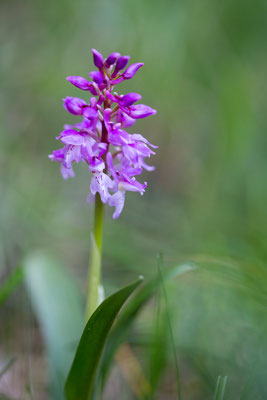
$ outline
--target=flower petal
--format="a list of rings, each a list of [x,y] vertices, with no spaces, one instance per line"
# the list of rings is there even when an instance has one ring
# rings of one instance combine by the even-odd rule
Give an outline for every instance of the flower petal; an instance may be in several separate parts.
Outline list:
[[[90,186],[90,189],[93,195],[95,195],[97,191],[100,195],[102,203],[107,203],[110,197],[110,195],[107,189],[113,187],[113,183],[109,176],[102,172],[95,172],[93,174]]]
[[[66,168],[71,168],[71,165],[74,160],[77,164],[78,163],[80,162],[82,158],[80,146],[68,145],[65,157],[63,164]]]
[[[145,189],[147,185],[145,181],[144,185],[139,182],[134,178],[129,178],[125,177],[125,180],[120,182],[119,184],[119,188],[122,189],[129,191],[130,191],[140,192],[141,196],[145,191]]]
[[[73,171],[72,167],[68,168],[62,164],[61,167],[61,174],[63,179],[66,180],[69,178],[71,178],[75,177],[74,171]]]
[[[131,138],[135,140],[144,142],[145,143],[154,148],[159,148],[157,147],[159,146],[153,145],[145,138],[140,134],[133,134],[132,133]]]

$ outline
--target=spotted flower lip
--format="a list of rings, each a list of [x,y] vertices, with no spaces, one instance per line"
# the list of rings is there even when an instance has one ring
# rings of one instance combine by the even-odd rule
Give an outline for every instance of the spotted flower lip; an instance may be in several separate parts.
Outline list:
[[[158,147],[149,142],[145,137],[137,133],[128,133],[125,129],[135,124],[136,120],[156,114],[156,110],[144,104],[138,102],[143,98],[139,93],[131,92],[121,95],[114,92],[114,88],[121,82],[132,78],[144,64],[139,62],[128,65],[130,58],[114,51],[106,59],[98,50],[92,49],[93,61],[97,70],[89,72],[89,80],[80,76],[68,76],[66,79],[77,88],[89,93],[93,96],[87,101],[78,97],[67,97],[63,99],[63,106],[72,115],[80,116],[83,120],[73,125],[65,125],[63,130],[57,138],[64,146],[48,155],[51,160],[61,164],[61,172],[63,179],[74,178],[73,164],[82,162],[88,165],[88,169],[91,175],[90,192],[93,198],[98,192],[102,202],[116,208],[113,214],[114,219],[118,218],[122,211],[125,203],[125,196],[127,191],[138,192],[143,195],[147,186],[147,182],[141,183],[136,178],[144,170],[151,171],[155,169],[144,161],[156,153],[152,150]]]

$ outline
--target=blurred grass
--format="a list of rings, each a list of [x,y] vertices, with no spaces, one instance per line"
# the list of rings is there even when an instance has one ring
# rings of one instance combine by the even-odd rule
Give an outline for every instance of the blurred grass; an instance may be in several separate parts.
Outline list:
[[[47,155],[58,146],[55,138],[64,123],[77,120],[66,114],[60,100],[67,95],[79,95],[79,91],[64,81],[67,75],[86,75],[93,66],[89,48],[95,47],[106,55],[113,50],[131,55],[133,62],[144,61],[145,65],[132,81],[121,85],[121,91],[137,91],[143,95],[144,102],[159,110],[154,118],[137,122],[135,129],[160,147],[151,162],[157,166],[155,173],[143,174],[149,185],[144,197],[128,193],[124,212],[116,223],[111,218],[111,210],[107,210],[104,243],[104,283],[109,293],[139,273],[149,276],[156,271],[155,255],[161,249],[166,256],[167,264],[173,265],[181,258],[191,259],[200,254],[207,254],[220,260],[233,259],[238,263],[238,276],[245,290],[220,286],[231,278],[231,270],[218,276],[215,285],[208,271],[193,287],[182,288],[184,299],[180,305],[185,308],[181,324],[197,324],[198,338],[189,335],[185,325],[180,328],[189,348],[200,343],[197,364],[201,361],[201,347],[207,345],[212,357],[223,362],[225,334],[229,335],[230,349],[245,338],[244,357],[251,369],[267,348],[264,338],[267,326],[265,314],[267,296],[263,290],[266,280],[266,229],[267,223],[266,150],[266,74],[267,4],[264,0],[204,1],[151,1],[63,0],[55,1],[27,0],[23,2],[2,0],[0,4],[0,81],[1,85],[0,102],[0,277],[5,276],[29,253],[38,248],[47,248],[78,275],[81,285],[85,277],[88,257],[89,231],[92,224],[92,210],[85,200],[89,190],[89,179],[86,168],[77,166],[75,179],[63,182],[57,165],[49,162]],[[209,367],[214,386],[218,375],[228,375],[227,391],[236,384],[234,378],[244,360],[239,354],[239,364],[234,362],[232,377],[227,368],[216,371]],[[216,322],[222,319],[223,341],[218,337],[220,330]],[[175,305],[177,286],[170,293]],[[205,337],[207,328],[212,330],[206,344]],[[233,361],[233,353],[229,350],[227,358]],[[261,383],[261,373],[254,372]],[[215,342],[211,347],[213,333]]]

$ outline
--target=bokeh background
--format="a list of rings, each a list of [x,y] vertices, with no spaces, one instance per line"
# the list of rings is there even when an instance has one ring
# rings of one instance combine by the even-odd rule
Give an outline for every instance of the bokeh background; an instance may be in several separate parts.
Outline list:
[[[106,210],[104,237],[104,264],[103,281],[107,295],[141,273],[147,278],[157,273],[156,254],[163,251],[165,266],[174,266],[181,262],[194,262],[199,269],[188,278],[174,281],[167,286],[178,355],[181,360],[182,386],[186,399],[210,399],[219,374],[228,376],[227,399],[267,399],[266,370],[267,330],[266,307],[267,276],[266,265],[267,252],[266,241],[267,205],[266,168],[267,87],[266,78],[267,3],[263,0],[230,0],[220,1],[100,0],[40,0],[10,1],[0,0],[0,82],[0,177],[0,279],[4,278],[29,255],[37,250],[48,251],[75,275],[81,288],[85,290],[93,209],[86,202],[90,181],[86,166],[80,165],[75,168],[76,178],[65,182],[61,178],[58,165],[49,161],[47,156],[60,145],[55,139],[64,124],[78,121],[63,109],[61,99],[67,96],[88,97],[64,80],[67,75],[86,76],[93,67],[90,49],[94,47],[106,55],[113,51],[131,55],[131,62],[145,62],[133,79],[120,85],[120,92],[136,91],[142,93],[144,103],[158,110],[158,115],[136,122],[135,131],[142,134],[159,147],[151,162],[157,167],[153,173],[143,173],[148,186],[144,197],[128,192],[125,208],[119,220],[113,222],[111,209]],[[39,364],[40,393],[35,398],[47,399],[42,337],[24,288],[19,288],[0,310],[1,358],[6,359],[7,355],[29,353],[33,363]],[[157,398],[171,399],[176,397],[171,351],[159,384]],[[26,360],[20,376],[6,378],[0,391],[23,398],[29,377]],[[148,340],[150,329],[141,318],[135,337]],[[125,388],[124,398],[132,398],[129,389]],[[150,368],[143,360],[148,376]]]

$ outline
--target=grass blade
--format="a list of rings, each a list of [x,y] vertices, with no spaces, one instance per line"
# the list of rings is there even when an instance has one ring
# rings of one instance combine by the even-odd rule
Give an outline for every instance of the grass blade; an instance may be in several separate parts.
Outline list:
[[[218,376],[215,392],[214,396],[214,400],[223,400],[226,386],[227,380],[227,376]]]
[[[164,281],[162,270],[162,265],[163,263],[161,254],[159,254],[158,259],[158,267],[159,277],[162,288],[164,298],[166,306],[166,315],[171,344],[173,354],[174,358],[176,376],[177,386],[177,396],[178,400],[182,400],[181,389],[180,375],[179,368],[178,359],[175,345],[174,340],[173,332],[171,322],[171,318],[170,318],[168,301],[167,294],[165,286]]]

